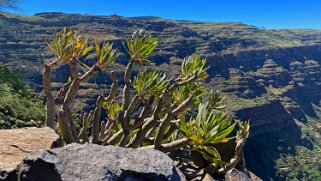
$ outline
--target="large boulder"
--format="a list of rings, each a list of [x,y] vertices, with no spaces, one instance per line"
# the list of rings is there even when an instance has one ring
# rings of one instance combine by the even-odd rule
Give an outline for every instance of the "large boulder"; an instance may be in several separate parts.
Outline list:
[[[123,148],[111,146],[103,146],[91,144],[79,145],[81,144],[71,144],[64,147],[45,151],[43,150],[35,154],[31,154],[17,167],[18,176],[21,180],[30,181],[28,180],[37,181],[77,181],[75,180],[90,181],[119,180],[135,181],[150,180],[160,181],[169,180],[177,181],[186,179],[181,172],[174,166],[174,162],[165,154],[159,151],[152,149],[137,149]]]
[[[4,130],[0,130],[0,169],[7,170],[3,168],[14,168],[25,158],[27,154],[37,151],[40,149],[49,149],[53,147],[56,143],[59,137],[55,132],[55,131],[47,127],[43,128],[38,128],[30,127],[32,128],[12,129]]]

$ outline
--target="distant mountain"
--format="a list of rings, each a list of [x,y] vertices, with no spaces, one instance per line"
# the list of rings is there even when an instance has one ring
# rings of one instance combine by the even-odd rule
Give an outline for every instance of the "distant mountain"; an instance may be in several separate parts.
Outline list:
[[[152,68],[164,71],[171,75],[176,74],[182,59],[186,56],[197,53],[208,60],[210,76],[204,84],[211,88],[221,90],[224,94],[231,111],[241,119],[250,119],[252,125],[250,138],[247,143],[245,155],[249,169],[265,180],[290,180],[294,179],[303,180],[321,180],[321,140],[321,101],[321,31],[313,30],[268,30],[239,23],[207,23],[201,22],[168,20],[156,17],[143,17],[127,18],[116,15],[112,16],[97,16],[59,13],[40,13],[33,16],[23,16],[11,14],[0,13],[0,62],[25,75],[35,89],[41,90],[41,73],[43,61],[50,59],[52,55],[45,46],[44,39],[51,39],[53,32],[58,31],[65,27],[72,27],[84,35],[104,41],[110,41],[123,52],[122,42],[136,30],[144,29],[159,39],[160,43],[156,53],[151,59],[157,65]],[[91,84],[83,85],[79,95],[82,100],[75,105],[90,107],[93,103],[101,88],[106,92],[110,81],[106,72],[102,72],[92,80]],[[55,86],[65,82],[68,74],[67,69],[63,67],[55,71]],[[123,53],[118,62],[110,69],[117,70],[120,77],[128,58]]]

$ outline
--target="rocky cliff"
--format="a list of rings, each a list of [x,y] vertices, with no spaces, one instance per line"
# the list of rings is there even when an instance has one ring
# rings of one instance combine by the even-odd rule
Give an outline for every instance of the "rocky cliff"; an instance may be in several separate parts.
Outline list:
[[[320,178],[320,162],[311,162],[311,158],[320,159],[321,134],[320,130],[321,72],[320,66],[321,60],[321,32],[313,30],[267,30],[239,23],[209,23],[167,20],[155,17],[143,17],[129,18],[118,16],[97,16],[57,13],[41,13],[29,17],[0,13],[0,62],[25,75],[35,89],[41,91],[41,77],[42,63],[52,57],[45,46],[44,40],[51,38],[52,34],[66,26],[71,27],[92,38],[113,42],[121,51],[125,52],[122,45],[123,40],[136,30],[145,29],[159,39],[159,48],[151,60],[156,63],[153,69],[164,70],[170,75],[174,75],[178,69],[182,59],[186,56],[197,53],[208,60],[210,76],[205,83],[208,87],[221,90],[226,96],[226,102],[240,119],[250,119],[252,125],[251,136],[247,145],[246,155],[250,169],[264,179],[311,179]],[[82,100],[75,105],[91,107],[93,100],[99,93],[108,91],[106,84],[110,82],[106,71],[91,79],[91,83],[99,83],[82,85],[79,96]],[[57,85],[65,82],[68,76],[68,72],[66,68],[56,70],[54,79]],[[119,60],[111,69],[118,71],[117,75],[121,76],[127,60],[126,54],[122,54]]]

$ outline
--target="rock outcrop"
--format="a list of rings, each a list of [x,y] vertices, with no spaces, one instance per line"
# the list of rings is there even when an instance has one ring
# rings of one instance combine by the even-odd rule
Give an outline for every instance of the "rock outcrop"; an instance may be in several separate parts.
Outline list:
[[[141,181],[145,180],[162,181],[168,180],[177,181],[185,180],[184,175],[174,166],[174,162],[165,154],[159,151],[151,149],[132,149],[109,146],[103,146],[91,144],[80,145],[78,144],[72,144],[61,148],[58,148],[45,151],[43,150],[37,153],[29,155],[16,169],[18,178],[25,181],[29,180],[36,181],[73,181],[77,180],[88,181],[130,180]]]
[[[17,166],[26,156],[26,155],[30,153],[39,151],[39,149],[49,149],[55,146],[56,142],[59,137],[55,132],[55,131],[47,127],[43,128],[38,128],[30,127],[32,128],[14,129],[4,130],[0,130],[0,169],[7,168],[13,168]]]
[[[277,63],[270,59],[269,59],[267,60],[266,60],[262,68],[258,69],[257,72],[255,72],[254,76],[259,82],[265,84],[263,85],[269,86],[271,85],[275,87],[281,87],[287,85],[288,85],[289,81],[291,81],[291,76],[287,70],[277,64]]]
[[[227,93],[231,93],[235,94],[240,97],[245,98],[254,98],[263,94],[266,93],[266,90],[263,84],[262,84],[257,81],[252,77],[246,74],[240,70],[235,68],[231,68],[230,70],[229,68],[229,74],[228,78],[216,77],[211,80],[211,83],[215,84],[217,88],[223,92]]]
[[[244,120],[250,120],[251,122],[251,136],[268,132],[272,132],[279,131],[280,129],[293,126],[295,124],[293,119],[290,114],[286,111],[278,99],[270,103],[261,105],[249,108],[246,108],[236,112],[236,116],[241,118]],[[266,112],[266,110],[269,110],[269,113]]]

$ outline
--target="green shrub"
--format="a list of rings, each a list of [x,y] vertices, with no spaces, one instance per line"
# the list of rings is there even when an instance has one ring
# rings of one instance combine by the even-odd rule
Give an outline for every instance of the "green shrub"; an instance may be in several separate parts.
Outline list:
[[[18,76],[10,71],[8,68],[0,66],[0,120],[2,120],[0,123],[0,128],[10,128],[30,126],[41,126],[44,121],[45,116],[44,110],[44,106],[41,101],[41,98]]]

